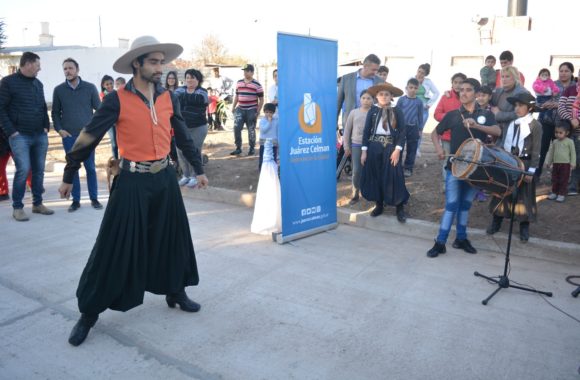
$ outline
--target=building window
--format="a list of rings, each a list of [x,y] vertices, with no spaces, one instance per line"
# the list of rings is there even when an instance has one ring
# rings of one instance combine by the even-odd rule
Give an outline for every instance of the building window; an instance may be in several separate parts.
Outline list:
[[[483,66],[484,62],[484,57],[482,56],[452,56],[451,59],[451,66],[458,66],[462,67],[469,66],[475,66],[479,67]]]
[[[564,62],[568,62],[572,63],[577,71],[580,66],[580,55],[550,55],[550,61],[549,66],[557,70],[560,64]],[[555,80],[558,78],[558,74],[553,72],[552,73],[552,79]],[[578,73],[573,73],[574,76]]]

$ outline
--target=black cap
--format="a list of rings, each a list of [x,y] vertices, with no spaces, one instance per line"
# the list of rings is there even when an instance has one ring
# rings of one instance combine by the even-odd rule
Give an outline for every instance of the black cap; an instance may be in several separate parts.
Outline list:
[[[254,66],[251,64],[245,64],[242,68],[242,70],[247,71],[255,72],[254,71]]]

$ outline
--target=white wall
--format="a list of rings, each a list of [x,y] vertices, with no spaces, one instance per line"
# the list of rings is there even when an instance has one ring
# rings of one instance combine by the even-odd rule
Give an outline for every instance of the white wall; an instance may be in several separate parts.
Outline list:
[[[69,57],[75,59],[79,64],[79,74],[83,80],[93,83],[100,92],[100,81],[104,75],[109,75],[115,78],[122,76],[129,80],[131,75],[120,74],[113,71],[112,67],[115,60],[127,51],[127,49],[117,48],[84,48],[82,49],[68,49],[37,52],[41,59],[41,70],[39,73],[38,78],[44,85],[45,96],[47,103],[51,103],[54,88],[65,80],[62,68],[62,62]]]

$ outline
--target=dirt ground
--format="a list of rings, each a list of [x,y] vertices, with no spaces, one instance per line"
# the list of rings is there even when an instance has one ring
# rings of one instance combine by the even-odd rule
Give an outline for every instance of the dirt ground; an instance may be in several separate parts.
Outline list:
[[[259,177],[257,156],[247,157],[247,131],[243,130],[243,154],[238,157],[228,155],[234,148],[233,132],[228,131],[218,132],[210,131],[206,139],[203,153],[208,155],[209,160],[205,167],[206,174],[212,187],[223,188],[249,192],[256,192]],[[424,135],[421,151],[421,157],[417,158],[413,176],[408,178],[406,182],[411,197],[406,210],[409,217],[438,223],[444,207],[444,195],[442,191],[441,162],[436,158],[432,144],[428,135]],[[530,226],[530,236],[552,240],[580,244],[580,196],[567,197],[565,203],[557,203],[546,199],[550,189],[550,180],[549,173],[544,173],[537,188],[538,220]],[[358,211],[366,211],[373,208],[374,204],[363,200],[353,206],[348,205],[351,192],[351,177],[343,173],[337,184],[337,203],[339,207],[351,208]],[[491,219],[488,209],[489,202],[481,202],[475,201],[470,212],[469,226],[485,229]],[[110,154],[110,146],[106,136],[97,150],[97,166],[103,166]],[[52,136],[48,159],[61,161],[64,157],[57,136]],[[394,216],[394,209],[387,208],[385,214]],[[507,232],[508,223],[503,223],[502,232]],[[518,229],[516,225],[514,231],[517,235]]]

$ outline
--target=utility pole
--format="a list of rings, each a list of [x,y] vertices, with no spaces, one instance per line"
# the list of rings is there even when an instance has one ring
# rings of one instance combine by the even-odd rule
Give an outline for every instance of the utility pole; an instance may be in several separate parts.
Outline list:
[[[103,47],[102,40],[102,35],[101,22],[101,18],[99,14],[99,35],[100,43],[100,47]]]

